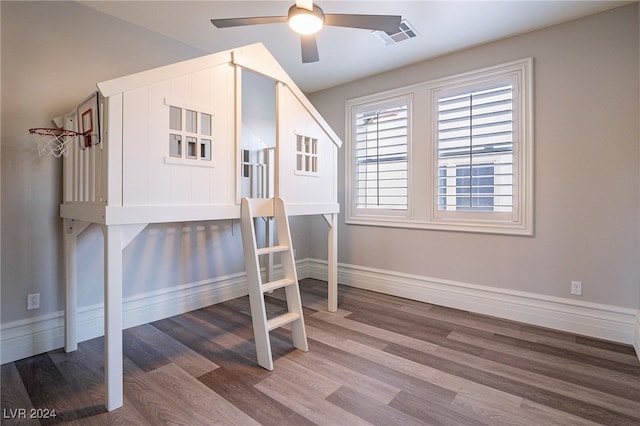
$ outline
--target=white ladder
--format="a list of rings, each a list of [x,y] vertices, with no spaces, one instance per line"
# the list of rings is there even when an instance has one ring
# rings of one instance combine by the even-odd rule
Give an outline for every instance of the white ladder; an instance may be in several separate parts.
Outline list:
[[[252,321],[257,354],[258,364],[268,370],[273,370],[273,364],[269,333],[272,330],[287,324],[291,323],[293,346],[304,351],[308,350],[303,314],[288,219],[285,209],[285,202],[280,198],[241,198],[241,224],[242,238],[250,301]],[[275,218],[277,241],[275,245],[261,248],[257,247],[254,217],[271,217]],[[281,252],[280,259],[284,277],[263,284],[260,268],[259,255],[271,255]],[[284,287],[288,312],[273,318],[267,319],[264,296],[264,292],[269,292]]]

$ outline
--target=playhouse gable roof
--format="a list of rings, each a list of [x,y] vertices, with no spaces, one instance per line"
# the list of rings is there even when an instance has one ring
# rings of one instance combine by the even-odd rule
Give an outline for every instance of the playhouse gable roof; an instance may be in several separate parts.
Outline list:
[[[148,70],[106,81],[97,84],[98,89],[104,97],[126,92],[202,70],[227,63],[239,66],[271,78],[286,85],[325,132],[336,146],[340,147],[343,143],[340,139],[291,78],[261,42],[233,49],[203,56]]]

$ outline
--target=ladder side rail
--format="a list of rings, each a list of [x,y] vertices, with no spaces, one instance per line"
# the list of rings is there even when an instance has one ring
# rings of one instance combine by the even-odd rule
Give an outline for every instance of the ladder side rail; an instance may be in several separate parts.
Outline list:
[[[285,278],[291,278],[295,284],[285,287],[285,292],[288,312],[297,314],[299,318],[291,323],[292,340],[294,346],[304,351],[308,351],[307,341],[298,280],[290,230],[285,204],[282,198],[276,198],[274,201],[274,212],[276,219],[276,231],[279,245],[288,245],[288,253],[284,253],[281,257],[281,262]]]
[[[269,370],[273,370],[273,365],[270,341],[267,326],[267,322],[265,302],[262,292],[262,281],[260,271],[260,267],[255,236],[255,228],[250,200],[243,198],[241,201],[241,230],[248,286],[248,291],[250,299],[251,314],[254,333],[258,364]]]

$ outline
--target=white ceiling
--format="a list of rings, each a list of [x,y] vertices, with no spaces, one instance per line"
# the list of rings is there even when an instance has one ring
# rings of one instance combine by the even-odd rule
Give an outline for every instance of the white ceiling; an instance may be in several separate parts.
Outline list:
[[[284,16],[295,1],[79,1],[84,5],[210,53],[258,42],[263,42],[302,90],[309,93],[465,48],[567,21],[631,3],[627,1],[386,1],[379,0],[359,1],[319,0],[315,2],[327,13],[384,14],[400,15],[414,25],[421,36],[387,47],[369,31],[325,26],[317,36],[320,62],[301,64],[299,38],[284,23],[222,29],[215,28],[210,22],[210,18],[221,18],[255,16]]]

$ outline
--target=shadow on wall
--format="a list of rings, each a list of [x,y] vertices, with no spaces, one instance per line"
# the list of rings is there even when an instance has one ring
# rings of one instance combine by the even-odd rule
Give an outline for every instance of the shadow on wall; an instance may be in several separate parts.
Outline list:
[[[221,221],[180,223],[150,224],[123,250],[123,298],[129,298],[174,287],[191,284],[223,276],[245,272],[239,220],[223,220]],[[79,238],[78,245],[79,252],[78,263],[79,307],[103,303],[104,263],[104,252],[102,231],[100,226],[92,225]]]

